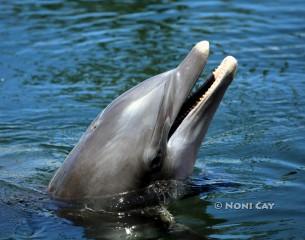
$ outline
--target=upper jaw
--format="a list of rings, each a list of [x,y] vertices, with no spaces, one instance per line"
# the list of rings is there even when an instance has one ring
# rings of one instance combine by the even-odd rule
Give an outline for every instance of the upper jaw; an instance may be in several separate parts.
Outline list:
[[[166,76],[164,74],[160,74],[160,77],[164,84],[164,92],[161,111],[159,111],[158,115],[161,116],[162,121],[159,121],[159,123],[166,123],[165,129],[166,129],[164,137],[168,137],[168,133],[178,116],[180,111],[191,91],[196,82],[199,78],[207,62],[208,57],[209,53],[209,41],[201,41],[196,44],[191,50],[180,64],[174,69],[168,72]]]
[[[182,106],[197,80],[198,80],[207,62],[209,54],[209,41],[201,41],[196,44],[181,63],[174,69],[172,77],[170,79],[167,92],[168,97],[172,97],[171,101],[165,100],[171,104],[171,106],[168,106],[167,109],[172,109],[173,116],[171,117],[172,123],[177,116]]]

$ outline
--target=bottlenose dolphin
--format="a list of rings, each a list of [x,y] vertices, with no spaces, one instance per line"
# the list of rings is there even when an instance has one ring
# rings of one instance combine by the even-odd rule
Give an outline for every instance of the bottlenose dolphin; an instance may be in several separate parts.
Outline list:
[[[158,180],[182,180],[191,175],[199,148],[213,116],[227,88],[233,79],[237,65],[236,59],[230,56],[225,58],[220,65],[200,87],[192,93],[192,89],[199,77],[207,61],[209,53],[209,43],[204,40],[195,45],[186,57],[176,68],[150,78],[127,91],[118,97],[103,110],[91,124],[54,176],[49,185],[48,189],[51,196],[56,199],[63,200],[78,200],[106,196],[140,189]]]

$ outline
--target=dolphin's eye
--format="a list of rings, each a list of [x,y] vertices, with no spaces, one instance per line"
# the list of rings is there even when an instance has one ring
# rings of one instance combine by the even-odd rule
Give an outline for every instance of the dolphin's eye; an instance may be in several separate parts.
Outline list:
[[[162,152],[159,150],[157,154],[154,159],[150,162],[150,170],[153,172],[160,170],[161,166],[162,158]]]

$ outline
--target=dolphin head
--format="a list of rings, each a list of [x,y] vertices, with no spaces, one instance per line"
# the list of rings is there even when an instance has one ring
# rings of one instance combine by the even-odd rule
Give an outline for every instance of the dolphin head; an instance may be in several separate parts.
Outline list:
[[[186,179],[192,172],[198,150],[212,118],[226,90],[233,78],[237,64],[236,60],[232,57],[227,57],[211,75],[201,87],[191,93],[194,86],[206,64],[209,52],[209,44],[206,40],[196,44],[186,57],[176,68],[148,79],[124,93],[113,101],[92,123],[68,156],[49,184],[49,190],[53,197],[65,199],[72,199],[124,192],[142,187],[155,180],[162,179]]]

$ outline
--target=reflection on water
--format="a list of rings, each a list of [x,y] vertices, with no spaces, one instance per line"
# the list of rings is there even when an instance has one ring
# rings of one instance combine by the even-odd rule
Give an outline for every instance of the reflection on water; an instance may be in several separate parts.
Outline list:
[[[195,237],[232,238],[303,238],[304,197],[301,193],[304,189],[304,145],[305,125],[304,68],[305,8],[303,1],[295,0],[289,2],[280,0],[276,2],[218,0],[214,1],[136,1],[63,1],[3,0],[1,4],[0,23],[0,181],[1,188],[0,217],[0,237],[14,236],[41,238],[115,238],[126,236],[125,223],[131,221],[138,235],[132,237],[173,239],[187,233]],[[183,227],[170,231],[166,231],[150,222],[136,225],[132,216],[121,225],[112,219],[92,220],[96,217],[85,217],[86,221],[68,221],[55,215],[54,211],[34,210],[37,206],[37,200],[29,200],[26,205],[7,204],[9,199],[28,189],[44,189],[55,170],[61,163],[93,118],[115,97],[137,83],[151,76],[174,67],[183,57],[193,44],[204,39],[211,41],[211,57],[203,77],[217,65],[225,55],[232,54],[239,60],[239,70],[236,78],[226,95],[217,113],[198,157],[195,174],[199,174],[204,168],[210,176],[225,176],[249,184],[238,192],[221,191],[176,202],[169,210]],[[247,202],[267,201],[275,203],[275,209],[267,211],[214,209],[214,203],[226,201]],[[6,187],[9,182],[19,188]]]

